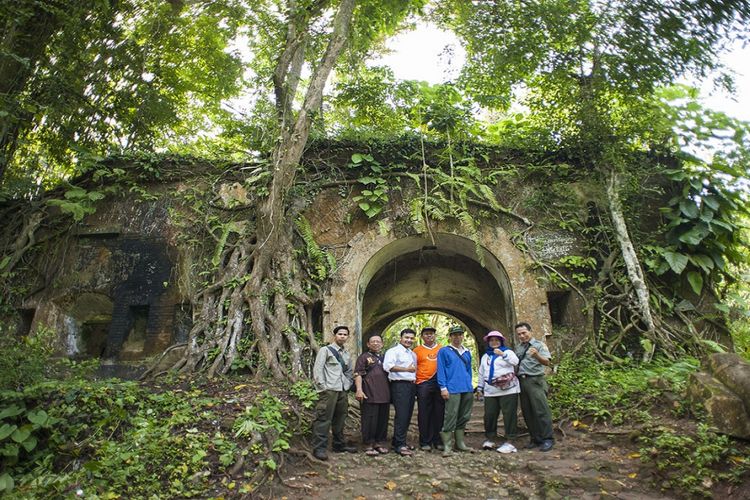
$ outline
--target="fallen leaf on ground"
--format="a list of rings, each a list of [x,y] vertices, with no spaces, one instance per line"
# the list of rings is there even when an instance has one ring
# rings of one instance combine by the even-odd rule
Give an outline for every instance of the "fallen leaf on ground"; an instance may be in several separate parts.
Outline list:
[[[633,452],[633,453],[628,454],[628,458],[633,459],[640,458],[641,456],[641,454],[637,452]]]
[[[392,481],[389,481],[385,483],[385,488],[391,491],[393,491],[397,486],[397,484],[396,483]]]
[[[628,474],[628,477],[632,479],[635,479],[636,478],[638,474],[636,473],[632,473]]]

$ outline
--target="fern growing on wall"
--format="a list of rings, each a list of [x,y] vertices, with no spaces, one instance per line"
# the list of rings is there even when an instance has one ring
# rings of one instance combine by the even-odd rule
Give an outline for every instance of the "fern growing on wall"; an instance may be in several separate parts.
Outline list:
[[[322,281],[328,278],[332,274],[336,267],[336,261],[334,256],[330,253],[320,248],[315,240],[310,223],[304,216],[299,216],[295,222],[298,233],[305,243],[305,250],[309,266],[308,272],[315,280]]]

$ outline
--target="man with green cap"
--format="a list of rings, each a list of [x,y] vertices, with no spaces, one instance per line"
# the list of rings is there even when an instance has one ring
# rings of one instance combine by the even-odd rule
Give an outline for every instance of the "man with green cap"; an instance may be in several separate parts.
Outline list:
[[[458,451],[474,451],[465,444],[465,427],[470,420],[473,403],[473,390],[471,360],[471,353],[462,343],[465,330],[460,326],[456,325],[449,328],[449,345],[439,350],[438,357],[438,384],[441,390],[441,395],[446,402],[443,427],[440,434],[444,445],[443,457],[451,455],[454,442]]]

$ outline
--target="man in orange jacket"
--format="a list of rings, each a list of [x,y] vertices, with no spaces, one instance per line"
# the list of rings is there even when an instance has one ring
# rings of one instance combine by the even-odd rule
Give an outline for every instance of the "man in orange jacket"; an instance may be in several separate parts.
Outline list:
[[[437,358],[438,352],[442,346],[436,342],[436,329],[431,326],[423,327],[421,332],[422,344],[412,350],[417,356],[416,387],[418,410],[419,443],[421,451],[429,451],[433,448],[442,449],[442,442],[439,434],[442,428],[445,402],[441,395],[437,380]]]

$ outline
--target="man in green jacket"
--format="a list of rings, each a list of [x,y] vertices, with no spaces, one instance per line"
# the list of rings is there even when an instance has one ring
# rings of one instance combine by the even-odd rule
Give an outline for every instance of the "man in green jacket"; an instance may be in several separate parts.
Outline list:
[[[520,382],[520,400],[522,413],[530,434],[529,449],[538,448],[544,452],[550,451],[554,445],[552,419],[547,397],[548,387],[545,377],[545,367],[550,365],[551,356],[547,347],[544,343],[533,338],[531,333],[532,327],[527,322],[521,322],[515,325],[515,330],[519,343],[514,350],[519,359],[518,377]]]
[[[334,342],[318,350],[313,370],[313,380],[319,396],[315,411],[312,442],[314,457],[320,460],[327,460],[328,434],[331,428],[333,436],[333,451],[356,453],[357,449],[346,444],[343,432],[348,409],[348,392],[352,384],[353,371],[350,354],[343,348],[349,336],[349,329],[345,326],[336,326],[333,330]]]

